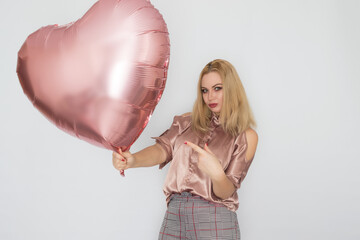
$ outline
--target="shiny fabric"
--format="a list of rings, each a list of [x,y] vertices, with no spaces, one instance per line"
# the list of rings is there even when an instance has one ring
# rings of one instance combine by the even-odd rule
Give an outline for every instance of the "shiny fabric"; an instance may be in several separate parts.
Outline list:
[[[213,193],[211,179],[197,167],[198,154],[183,142],[189,141],[203,148],[206,143],[219,160],[228,178],[233,182],[234,186],[238,189],[245,177],[252,161],[246,159],[247,141],[245,132],[235,137],[225,133],[223,129],[219,124],[219,120],[214,113],[211,119],[209,132],[200,136],[193,131],[191,127],[191,116],[175,116],[171,127],[158,137],[155,137],[157,143],[161,145],[165,150],[167,154],[166,161],[160,165],[160,169],[164,167],[167,163],[171,162],[171,164],[165,182],[163,190],[166,196],[167,205],[169,203],[171,194],[176,193],[188,192],[200,196],[206,200],[225,205],[230,211],[237,211],[239,204],[236,190],[233,195],[227,199],[220,199]]]
[[[24,92],[35,107],[50,121],[62,130],[70,134],[97,146],[118,152],[120,147],[122,151],[128,150],[145,128],[165,88],[169,63],[170,48],[169,35],[166,23],[157,9],[147,0],[99,0],[91,7],[83,17],[76,21],[62,26],[54,25],[45,26],[30,35],[23,44],[18,54],[17,74]]]

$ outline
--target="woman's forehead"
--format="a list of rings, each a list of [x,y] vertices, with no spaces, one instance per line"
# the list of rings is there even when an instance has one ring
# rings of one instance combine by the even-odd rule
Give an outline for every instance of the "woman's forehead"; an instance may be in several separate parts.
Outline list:
[[[203,87],[207,88],[212,87],[217,84],[222,84],[222,80],[220,76],[217,72],[212,72],[205,74],[202,78],[201,83],[201,87]]]

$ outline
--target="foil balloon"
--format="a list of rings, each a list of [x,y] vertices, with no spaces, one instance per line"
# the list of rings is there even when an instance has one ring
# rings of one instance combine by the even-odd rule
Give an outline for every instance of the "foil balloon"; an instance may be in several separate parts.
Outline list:
[[[53,25],[46,26],[29,35],[18,53],[17,73],[24,92],[35,107],[59,128],[70,134],[95,145],[116,151],[120,148],[124,151],[128,149],[139,136],[147,124],[163,92],[166,82],[170,48],[168,31],[165,21],[157,9],[148,0],[100,0],[89,9],[84,16],[75,22],[63,26]]]

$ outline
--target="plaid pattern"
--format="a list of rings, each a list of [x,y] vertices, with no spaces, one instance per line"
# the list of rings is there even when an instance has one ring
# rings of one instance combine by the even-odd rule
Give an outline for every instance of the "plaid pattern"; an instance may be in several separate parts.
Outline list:
[[[198,196],[193,195],[187,192],[183,192],[181,195],[177,194],[173,194],[172,196],[161,227],[158,240],[177,240],[181,239],[196,240],[240,240],[240,231],[236,213],[229,210],[223,205],[210,202]]]

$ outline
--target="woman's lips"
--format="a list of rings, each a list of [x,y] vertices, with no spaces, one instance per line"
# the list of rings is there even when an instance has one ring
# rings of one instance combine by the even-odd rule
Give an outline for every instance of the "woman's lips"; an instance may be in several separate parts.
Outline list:
[[[215,108],[218,104],[214,103],[213,104],[209,104],[210,109],[211,108]]]

